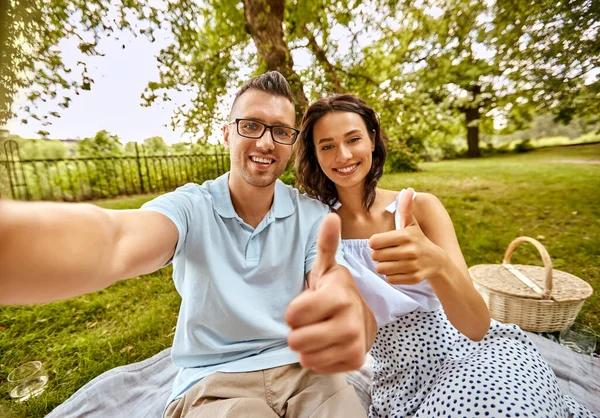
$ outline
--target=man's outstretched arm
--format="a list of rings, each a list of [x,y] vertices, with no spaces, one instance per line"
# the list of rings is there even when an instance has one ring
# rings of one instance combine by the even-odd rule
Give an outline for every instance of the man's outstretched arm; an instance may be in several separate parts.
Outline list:
[[[106,210],[90,204],[80,204],[37,202],[0,201],[0,304],[26,304],[43,303],[73,297],[102,289],[120,280],[152,272],[163,266],[173,255],[178,239],[177,227],[167,217],[157,212],[140,210]]]

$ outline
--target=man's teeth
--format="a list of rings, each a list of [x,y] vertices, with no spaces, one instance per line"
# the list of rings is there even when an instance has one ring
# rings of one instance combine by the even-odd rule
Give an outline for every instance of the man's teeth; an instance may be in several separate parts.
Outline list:
[[[338,171],[343,173],[347,173],[353,170],[356,166],[356,163],[355,165],[349,166],[350,167],[335,169]]]
[[[255,157],[251,157],[252,161],[265,164],[270,164],[274,161],[273,160],[266,158]]]

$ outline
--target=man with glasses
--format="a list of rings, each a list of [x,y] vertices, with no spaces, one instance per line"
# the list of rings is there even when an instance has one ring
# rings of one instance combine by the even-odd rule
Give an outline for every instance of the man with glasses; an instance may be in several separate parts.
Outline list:
[[[237,126],[237,133],[245,138],[257,139],[262,137],[267,129],[269,130],[273,141],[281,144],[290,145],[294,144],[299,133],[297,129],[291,127],[283,126],[267,125],[259,121],[248,119],[242,119],[238,118],[233,121],[229,122],[229,124],[235,123]]]
[[[231,172],[203,184],[189,184],[144,204],[140,210],[110,211],[90,205],[75,204],[0,202],[0,304],[40,303],[72,297],[104,288],[119,280],[150,273],[172,261],[174,284],[182,299],[172,351],[173,362],[180,367],[165,414],[170,417],[364,417],[365,413],[354,390],[339,373],[359,368],[375,337],[376,325],[372,314],[363,302],[338,248],[340,225],[336,215],[327,215],[329,208],[277,180],[285,169],[298,134],[291,91],[286,79],[275,71],[247,80],[235,97],[227,124],[223,125],[223,137],[231,159]]]

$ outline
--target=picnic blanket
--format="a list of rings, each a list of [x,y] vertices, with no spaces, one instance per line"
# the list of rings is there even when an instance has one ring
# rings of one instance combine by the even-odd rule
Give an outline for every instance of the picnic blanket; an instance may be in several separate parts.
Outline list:
[[[172,362],[169,347],[152,357],[141,362],[115,368],[100,375],[81,388],[66,401],[51,412],[46,418],[104,417],[119,418],[132,418],[137,417],[160,418],[172,388],[172,384],[178,369]],[[600,415],[600,358],[578,354],[556,343],[535,334],[527,333],[557,375],[559,383],[565,395],[569,395],[595,413]],[[360,370],[345,375],[348,382],[353,385],[366,411],[370,403],[371,360],[369,355],[366,362]]]

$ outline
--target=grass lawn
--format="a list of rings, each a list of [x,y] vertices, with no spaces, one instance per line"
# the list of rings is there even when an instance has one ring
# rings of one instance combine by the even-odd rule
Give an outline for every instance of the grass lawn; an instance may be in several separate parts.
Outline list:
[[[503,156],[478,160],[461,160],[422,164],[420,173],[387,175],[381,182],[381,187],[395,189],[410,187],[437,195],[451,214],[468,264],[499,263],[509,242],[520,234],[537,238],[547,247],[555,267],[588,280],[596,294],[586,302],[577,322],[591,326],[600,335],[600,165],[555,162],[559,160],[600,160],[600,145],[587,146],[537,150],[527,154]],[[36,307],[0,307],[0,417],[42,417],[91,379],[103,372],[117,366],[142,360],[171,345],[180,301],[170,279],[171,269],[167,268],[153,274],[117,284],[104,291],[70,300]],[[23,404],[15,404],[8,396],[7,375],[15,367],[29,360],[41,360],[49,373],[50,381],[44,394]],[[95,203],[105,208],[136,208],[154,196],[142,196]],[[513,258],[514,263],[541,264],[540,260],[533,246],[520,246]]]

